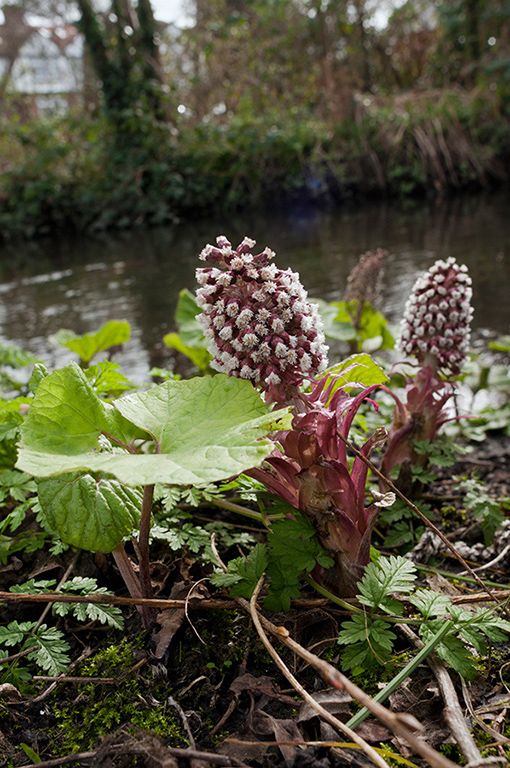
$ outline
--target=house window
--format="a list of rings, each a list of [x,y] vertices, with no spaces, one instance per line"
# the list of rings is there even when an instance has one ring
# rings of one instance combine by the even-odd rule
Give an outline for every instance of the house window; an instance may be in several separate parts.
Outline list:
[[[66,112],[68,108],[68,101],[65,96],[57,94],[51,94],[47,95],[38,95],[35,99],[36,104],[39,114],[44,115],[62,114]]]

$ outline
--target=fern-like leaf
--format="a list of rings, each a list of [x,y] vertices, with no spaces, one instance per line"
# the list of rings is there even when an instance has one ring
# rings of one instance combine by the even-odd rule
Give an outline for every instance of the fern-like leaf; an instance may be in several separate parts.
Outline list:
[[[449,614],[452,607],[451,601],[446,595],[425,589],[419,589],[409,598],[410,602],[422,613],[425,619],[439,616]]]
[[[36,662],[38,666],[50,675],[55,676],[66,671],[70,663],[70,659],[68,654],[69,646],[58,629],[42,624],[36,631],[34,635],[26,640],[26,645],[34,644],[39,647],[28,655],[28,659]]]
[[[401,604],[395,599],[391,597],[391,593],[407,594],[413,589],[416,573],[416,569],[410,561],[402,557],[391,556],[386,558],[379,558],[377,563],[370,563],[367,567],[363,578],[359,585],[360,594],[359,600],[367,606],[380,609],[390,613],[401,614],[403,609]]]

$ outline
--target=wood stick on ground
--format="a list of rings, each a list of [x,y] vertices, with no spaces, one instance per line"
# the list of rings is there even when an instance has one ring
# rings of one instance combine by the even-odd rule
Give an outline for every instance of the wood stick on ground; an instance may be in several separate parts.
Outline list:
[[[246,764],[232,757],[204,751],[166,746],[166,751],[176,757],[186,758],[190,760],[201,760],[215,765],[236,768],[250,768]],[[71,754],[63,757],[48,760],[37,763],[30,763],[19,767],[21,768],[58,768],[61,766],[79,762],[87,763],[93,762],[100,752],[100,749],[82,753]]]
[[[503,744],[510,745],[510,739],[506,737],[501,733],[489,726],[478,716],[474,710],[469,691],[466,681],[461,677],[461,683],[463,694],[463,696],[466,706],[473,721],[493,739],[497,744],[500,749]]]
[[[427,661],[437,681],[444,704],[444,716],[452,734],[468,764],[469,768],[481,765],[495,767],[502,762],[499,758],[489,759],[483,759],[464,717],[459,700],[453,683],[444,665],[436,654],[432,653],[427,657]],[[408,625],[396,625],[407,640],[417,648],[422,648],[424,644]]]
[[[278,627],[261,615],[259,617],[264,629],[275,636],[295,653],[305,660],[321,673],[326,682],[333,687],[347,692],[362,706],[366,707],[370,712],[400,738],[406,740],[414,751],[425,759],[432,768],[459,768],[453,762],[436,751],[428,744],[417,737],[415,731],[421,727],[414,717],[409,716],[404,713],[393,713],[377,702],[331,665],[308,651],[291,638],[287,630],[282,627]],[[249,602],[241,598],[236,599],[245,610],[249,611]]]
[[[269,641],[265,632],[258,614],[256,605],[259,594],[264,581],[264,576],[262,576],[255,589],[249,605],[249,611],[253,622],[260,638],[276,665],[303,699],[331,725],[337,730],[345,734],[354,742],[381,768],[388,768],[386,761],[363,739],[351,729],[324,708],[308,693],[294,676]]]
[[[217,610],[238,608],[235,600],[231,599],[205,598],[207,599],[192,598],[185,600],[157,598],[147,599],[143,598],[119,597],[112,595],[67,595],[55,593],[37,593],[31,594],[6,592],[0,591],[0,603],[41,602],[53,603],[57,602],[123,605],[130,606],[144,605],[155,608],[164,609],[170,608],[205,609]],[[291,601],[294,607],[315,608],[326,605],[329,601],[324,598],[314,598],[310,599],[299,599]]]
[[[397,736],[407,741],[415,752],[424,758],[431,768],[458,768],[455,763],[442,755],[415,735],[415,731],[420,729],[421,725],[415,718],[404,713],[393,713],[377,702],[356,685],[348,678],[327,662],[313,654],[291,638],[288,630],[284,627],[278,627],[260,614],[257,614],[264,629],[268,631],[275,636],[296,654],[306,661],[317,670],[328,684],[340,690],[345,690],[351,697],[368,710]],[[225,573],[227,569],[219,555],[215,545],[215,534],[211,538],[211,547],[216,560]],[[242,597],[237,597],[236,602],[251,615],[250,603]]]

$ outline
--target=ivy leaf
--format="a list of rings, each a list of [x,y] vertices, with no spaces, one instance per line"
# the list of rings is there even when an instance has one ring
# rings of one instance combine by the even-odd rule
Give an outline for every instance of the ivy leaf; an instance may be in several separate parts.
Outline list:
[[[379,608],[389,613],[401,614],[403,609],[401,604],[390,595],[394,592],[406,594],[413,589],[416,572],[414,565],[408,560],[402,557],[391,556],[386,558],[379,558],[378,563],[371,563],[366,567],[364,576],[359,585],[359,601],[373,608]]]
[[[56,531],[64,542],[73,546],[92,551],[111,552],[125,536],[138,526],[142,500],[142,495],[140,490],[127,487],[113,478],[101,476],[97,479],[88,473],[69,473],[52,478],[39,480],[38,485],[39,499],[50,528]]]
[[[128,321],[109,321],[98,330],[91,334],[77,335],[69,330],[61,329],[49,339],[54,343],[66,347],[77,354],[84,363],[89,363],[92,358],[98,353],[128,341],[130,337],[130,326]]]

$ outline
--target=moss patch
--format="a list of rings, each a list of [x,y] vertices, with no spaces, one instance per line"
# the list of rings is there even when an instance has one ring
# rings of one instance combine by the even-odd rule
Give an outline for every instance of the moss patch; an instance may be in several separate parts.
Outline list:
[[[76,675],[86,677],[117,678],[118,682],[113,684],[94,682],[68,685],[65,691],[67,698],[62,700],[63,687],[59,688],[50,704],[54,722],[49,734],[49,752],[60,755],[90,750],[97,746],[104,736],[122,727],[126,730],[140,728],[151,731],[164,738],[170,738],[175,746],[187,746],[182,723],[175,709],[166,705],[169,693],[167,680],[157,684],[143,676],[143,669],[130,672],[137,662],[135,643],[124,640],[118,645],[109,645],[79,666]]]

